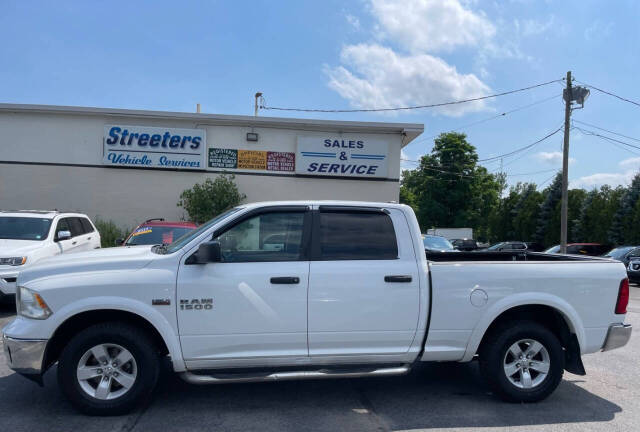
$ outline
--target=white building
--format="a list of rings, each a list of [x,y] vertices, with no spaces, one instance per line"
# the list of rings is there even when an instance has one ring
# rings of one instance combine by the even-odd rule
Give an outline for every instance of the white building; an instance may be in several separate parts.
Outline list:
[[[398,200],[401,149],[423,132],[423,124],[378,123],[242,116],[57,106],[0,104],[0,209],[55,209],[74,210],[115,222],[121,226],[132,226],[147,218],[162,217],[172,220],[189,219],[182,208],[176,206],[181,192],[197,183],[224,173],[234,173],[239,190],[251,201],[291,199],[338,199],[380,201]]]

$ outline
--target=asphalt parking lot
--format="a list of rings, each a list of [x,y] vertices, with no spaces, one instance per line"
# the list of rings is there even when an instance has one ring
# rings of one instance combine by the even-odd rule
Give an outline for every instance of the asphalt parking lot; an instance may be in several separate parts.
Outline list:
[[[475,429],[508,431],[625,431],[636,430],[640,421],[640,370],[637,365],[640,351],[640,287],[632,287],[627,322],[633,324],[636,330],[627,346],[622,349],[583,357],[588,376],[582,377],[565,373],[564,381],[553,395],[542,403],[527,405],[503,403],[487,391],[476,364],[426,364],[405,377],[204,386],[188,385],[165,368],[154,399],[136,412],[122,417],[86,417],[75,412],[63,398],[58,388],[54,368],[45,375],[45,389],[8,370],[4,357],[0,353],[0,430],[13,432],[24,431],[152,431],[253,430],[276,431],[447,430]],[[0,326],[12,319],[14,310],[3,305],[0,311]]]

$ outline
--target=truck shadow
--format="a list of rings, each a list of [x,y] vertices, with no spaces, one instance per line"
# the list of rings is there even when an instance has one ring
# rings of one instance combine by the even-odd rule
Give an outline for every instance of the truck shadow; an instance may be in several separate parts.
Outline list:
[[[64,425],[64,430],[100,430],[124,427],[128,430],[153,431],[190,431],[213,430],[217,426],[223,430],[309,430],[313,431],[378,430],[551,425],[566,423],[611,421],[622,410],[619,406],[581,388],[573,375],[568,375],[558,389],[548,400],[535,404],[506,404],[487,392],[476,364],[438,363],[421,365],[410,374],[402,377],[349,379],[196,386],[187,384],[165,366],[156,395],[146,406],[125,417],[86,417],[75,412],[62,397],[55,378],[55,367],[45,375],[45,389],[40,389],[34,384],[7,370],[4,364],[0,365],[0,417],[9,430],[42,430],[43,424]]]
[[[279,430],[299,430],[303,424],[305,430],[329,431],[340,430],[379,430],[480,427],[526,426],[584,422],[603,422],[612,420],[622,409],[617,405],[585,390],[576,384],[579,377],[568,374],[556,392],[548,400],[535,404],[508,404],[489,393],[480,374],[477,364],[436,363],[421,365],[405,377],[338,380],[285,382],[195,387],[182,382],[177,376],[167,375],[147,413],[141,421],[145,430],[161,429],[161,420],[153,413],[181,413],[187,420],[181,426],[181,430],[196,430],[204,424],[214,424],[231,429],[257,429],[268,424]]]

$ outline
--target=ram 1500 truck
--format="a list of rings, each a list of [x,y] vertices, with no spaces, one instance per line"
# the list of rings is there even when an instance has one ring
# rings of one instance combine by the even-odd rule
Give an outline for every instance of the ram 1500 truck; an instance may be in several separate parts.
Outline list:
[[[420,361],[470,361],[477,357],[483,374],[495,393],[508,401],[533,402],[549,396],[560,383],[564,370],[584,375],[581,355],[625,346],[631,334],[631,326],[624,324],[629,288],[623,264],[606,259],[517,252],[425,253],[418,223],[411,208],[397,203],[309,202],[256,203],[233,208],[168,245],[115,248],[52,258],[19,273],[16,318],[3,329],[4,347],[10,368],[41,383],[43,373],[56,362],[59,387],[76,407],[88,414],[116,414],[128,411],[152,392],[157,382],[161,357],[169,355],[174,370],[188,382],[197,384],[318,378],[400,375]]]

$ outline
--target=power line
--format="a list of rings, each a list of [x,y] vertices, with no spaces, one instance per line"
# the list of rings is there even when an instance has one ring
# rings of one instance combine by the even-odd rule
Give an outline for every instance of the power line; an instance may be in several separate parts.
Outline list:
[[[303,112],[343,113],[366,112],[378,112],[395,111],[408,110],[437,107],[460,104],[493,98],[525,91],[544,86],[557,82],[562,80],[558,79],[554,80],[500,93],[461,100],[423,105],[400,107],[369,109],[318,109],[296,108],[270,107],[263,102],[259,108],[267,110],[292,111]]]
[[[464,177],[472,178],[480,176],[485,174],[474,174],[470,175],[457,172],[447,171],[439,169],[429,165],[423,164],[419,161],[407,159],[400,159],[403,161],[415,163],[420,164],[421,168],[447,174]],[[557,171],[556,167],[551,169],[524,173],[506,174],[506,177],[512,177],[532,175],[550,172],[553,171]],[[486,173],[489,174],[493,173]]]
[[[511,174],[507,174],[507,177],[511,177],[522,176],[532,175],[546,173],[554,171],[557,172],[558,170],[557,168],[553,168],[551,169],[550,169],[538,171],[526,173]]]
[[[599,88],[587,83],[586,83],[576,80],[576,82],[580,83],[588,87],[600,92],[611,96],[626,102],[633,104],[637,106],[640,106],[640,102],[637,102],[623,97],[610,92]]]
[[[540,100],[534,102],[523,106],[518,107],[484,119],[461,126],[450,130],[453,131],[458,131],[472,127],[495,119],[506,116],[519,111],[547,102],[560,96],[561,95],[555,95],[550,97]],[[440,134],[435,134],[430,136],[419,139],[410,143],[412,145],[421,143],[429,140],[438,136]]]
[[[502,158],[508,157],[530,148],[544,141],[562,130],[564,126],[560,126],[559,128],[548,134],[536,141],[528,145],[512,151],[504,154],[488,158],[483,159],[479,159],[478,162],[483,162],[496,160]]]
[[[582,124],[597,129],[619,136],[636,141],[640,142],[640,139],[631,137],[626,135],[609,130],[595,125],[574,119],[573,122]]]
[[[544,185],[548,182],[556,177],[557,173],[553,175],[546,180],[544,181],[539,185],[538,186],[540,187]]]
[[[640,146],[639,146],[622,141],[614,138],[605,136],[592,131],[587,130],[577,127],[574,128],[585,134],[594,136],[607,140],[611,142],[615,142],[623,145],[637,149],[640,149]]]

